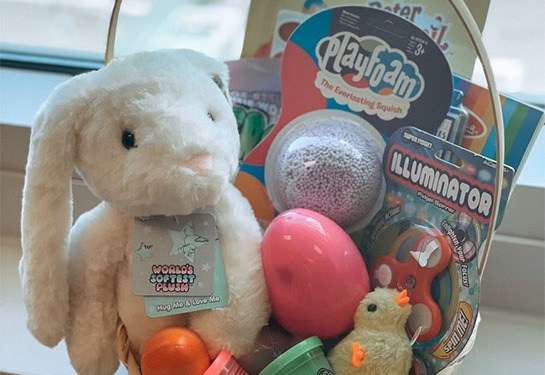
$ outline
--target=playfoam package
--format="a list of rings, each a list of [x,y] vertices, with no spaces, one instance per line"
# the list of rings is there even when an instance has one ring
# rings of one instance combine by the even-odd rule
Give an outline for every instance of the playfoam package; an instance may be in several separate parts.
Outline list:
[[[241,167],[235,184],[250,201],[258,218],[265,227],[275,214],[293,208],[306,208],[318,212],[335,221],[349,232],[359,230],[371,219],[380,206],[384,192],[384,186],[381,168],[384,140],[398,128],[410,124],[435,134],[447,114],[452,94],[452,78],[448,64],[441,50],[427,34],[408,21],[385,11],[359,6],[349,6],[327,9],[312,16],[300,25],[290,37],[283,56],[281,73],[282,107],[280,118],[267,137],[252,150]]]
[[[247,26],[242,57],[280,57],[292,31],[311,14],[329,7],[354,4],[363,5],[387,11],[402,17],[415,24],[426,32],[440,47],[447,57],[455,73],[459,74],[465,77],[471,77],[476,56],[467,37],[466,32],[447,1],[427,0],[362,0],[358,1],[336,0],[252,0]],[[465,0],[481,30],[484,26],[490,0]]]
[[[383,207],[367,227],[361,245],[361,250],[370,268],[371,284],[375,287],[408,288],[413,308],[408,323],[409,333],[419,335],[414,348],[415,353],[426,365],[430,374],[436,374],[454,360],[466,345],[475,326],[479,304],[480,278],[478,271],[479,254],[488,231],[492,230],[490,218],[494,198],[493,193],[496,162],[414,128],[410,127],[398,130],[389,140],[384,155],[384,172],[387,183],[386,195]],[[510,166],[504,169],[504,182],[500,213],[504,210],[514,172]],[[456,157],[456,164],[445,161],[437,156],[447,151]]]
[[[230,71],[230,93],[233,103],[233,108],[239,129],[241,145],[240,160],[244,160],[251,150],[266,136],[278,119],[280,113],[281,95],[280,97],[279,59],[243,59],[227,63]]]

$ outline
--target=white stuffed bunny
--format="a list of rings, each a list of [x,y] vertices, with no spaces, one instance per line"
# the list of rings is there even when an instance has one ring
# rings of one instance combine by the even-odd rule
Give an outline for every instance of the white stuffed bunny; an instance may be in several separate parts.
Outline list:
[[[72,364],[79,374],[112,374],[120,364],[116,350],[116,330],[118,317],[126,327],[134,356],[138,358],[146,339],[160,328],[173,325],[188,326],[202,337],[212,356],[222,348],[230,350],[235,356],[244,354],[250,349],[261,327],[268,322],[269,308],[260,255],[261,232],[249,204],[230,182],[238,167],[239,138],[227,91],[227,65],[190,50],[166,50],[137,54],[115,60],[102,69],[75,77],[57,87],[38,113],[33,127],[23,196],[22,237],[23,256],[20,267],[29,328],[38,341],[52,347],[65,337]],[[152,319],[147,317],[142,296],[133,295],[130,284],[133,220],[135,216],[164,215],[185,215],[206,206],[215,208],[229,293],[229,302],[227,307]],[[80,217],[72,228],[71,174],[74,166],[94,194],[104,202]]]

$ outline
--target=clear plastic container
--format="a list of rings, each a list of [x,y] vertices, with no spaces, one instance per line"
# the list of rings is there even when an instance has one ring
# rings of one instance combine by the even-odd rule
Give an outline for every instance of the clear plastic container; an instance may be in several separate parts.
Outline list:
[[[360,229],[368,223],[381,206],[384,197],[385,185],[382,169],[383,140],[373,127],[360,118],[338,111],[325,110],[310,113],[297,118],[284,128],[275,139],[267,156],[265,167],[265,181],[268,192],[276,211],[281,212],[295,208],[305,208],[320,213],[334,221],[349,232]]]

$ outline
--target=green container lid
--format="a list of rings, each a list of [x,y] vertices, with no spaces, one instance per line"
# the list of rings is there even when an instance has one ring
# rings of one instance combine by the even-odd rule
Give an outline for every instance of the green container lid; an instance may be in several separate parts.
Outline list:
[[[319,338],[315,336],[313,336],[299,343],[285,352],[266,367],[258,375],[277,375],[282,374],[281,370],[289,365],[298,365],[308,361],[308,357],[304,355],[318,348],[322,351],[323,344]]]

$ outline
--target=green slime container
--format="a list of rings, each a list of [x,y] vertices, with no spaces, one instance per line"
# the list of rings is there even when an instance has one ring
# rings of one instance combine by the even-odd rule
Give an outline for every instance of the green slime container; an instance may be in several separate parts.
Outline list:
[[[307,339],[299,343],[285,352],[261,371],[258,375],[336,375],[326,358],[322,349],[323,345],[321,341],[318,337],[314,336]]]

